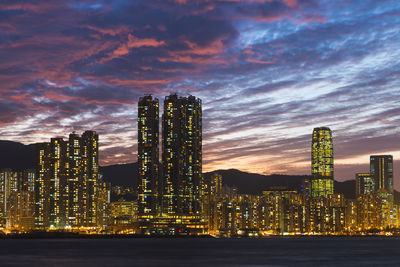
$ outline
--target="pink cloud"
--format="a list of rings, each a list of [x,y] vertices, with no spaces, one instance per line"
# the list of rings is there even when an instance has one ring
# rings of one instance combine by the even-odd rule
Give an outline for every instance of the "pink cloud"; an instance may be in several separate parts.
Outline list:
[[[150,47],[157,47],[166,45],[167,44],[163,41],[159,41],[153,38],[145,38],[141,39],[136,37],[129,33],[128,37],[128,41],[120,46],[108,55],[110,56],[105,59],[101,60],[101,63],[108,61],[121,56],[129,54],[131,48]]]
[[[100,33],[104,35],[116,36],[117,35],[131,31],[131,30],[128,26],[124,25],[121,26],[116,28],[103,28],[90,25],[86,25],[85,27],[89,29]]]
[[[252,58],[249,58],[245,60],[250,63],[263,64],[273,64],[277,62],[277,59],[275,58],[272,60],[267,61],[265,60],[260,60]]]
[[[186,63],[209,64],[228,64],[229,62],[221,57],[221,55],[225,50],[223,42],[224,37],[222,37],[205,46],[201,46],[195,43],[188,40],[181,41],[187,45],[187,49],[179,51],[169,51],[167,57],[161,57],[157,59],[161,62],[179,62]]]
[[[220,0],[218,1],[225,2],[241,2],[256,3],[260,3],[275,2],[281,2],[288,6],[292,8],[296,6],[298,2],[298,0]],[[178,1],[180,0],[176,0]]]

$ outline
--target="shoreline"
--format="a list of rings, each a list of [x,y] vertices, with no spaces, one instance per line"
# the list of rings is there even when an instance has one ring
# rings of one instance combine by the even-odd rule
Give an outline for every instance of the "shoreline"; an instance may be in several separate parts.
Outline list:
[[[387,235],[371,234],[361,235],[363,234],[355,235],[274,235],[254,237],[241,236],[227,237],[217,237],[210,235],[154,235],[132,234],[88,234],[53,232],[39,232],[37,233],[7,234],[0,235],[0,239],[288,239],[295,238],[293,239],[312,238],[359,238],[399,238],[400,234],[396,235]]]

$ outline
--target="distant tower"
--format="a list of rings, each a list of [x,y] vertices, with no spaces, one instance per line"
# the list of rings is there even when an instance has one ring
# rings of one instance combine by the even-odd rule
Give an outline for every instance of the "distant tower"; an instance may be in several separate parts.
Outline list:
[[[327,127],[321,127],[319,128],[314,128],[313,133],[312,140],[311,163],[312,172],[311,191],[311,197],[327,197],[327,195],[334,193],[334,184],[333,147],[332,134],[331,130]]]
[[[379,194],[383,197],[388,198],[391,203],[393,203],[393,156],[389,155],[370,155],[370,170],[371,176],[374,181],[375,187],[375,192]]]
[[[202,109],[201,100],[192,96],[178,98],[176,94],[165,97],[164,105],[162,142],[163,146],[162,159],[163,157],[163,190],[162,205],[163,213],[171,215],[200,215],[201,211],[200,196],[201,192],[202,168]]]
[[[218,173],[214,173],[211,177],[210,186],[210,192],[213,196],[217,195],[221,195],[222,193],[222,175]]]
[[[159,158],[159,103],[157,98],[153,98],[150,94],[141,98],[140,99],[138,105],[138,176],[139,180],[138,189],[138,215],[142,218],[149,218],[157,214],[158,204],[158,180],[159,174],[158,170]]]
[[[375,183],[373,178],[371,174],[369,173],[357,173],[356,176],[356,194],[357,198],[359,195],[370,195],[374,193]]]

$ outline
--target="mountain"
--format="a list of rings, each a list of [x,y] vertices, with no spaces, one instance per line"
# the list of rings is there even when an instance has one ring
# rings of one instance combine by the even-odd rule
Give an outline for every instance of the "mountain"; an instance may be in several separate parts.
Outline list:
[[[103,180],[114,185],[122,186],[127,187],[132,187],[136,188],[137,186],[137,171],[138,167],[137,163],[132,163],[128,164],[123,164],[104,166],[100,167],[100,171],[103,175]]]
[[[8,168],[19,171],[19,170],[30,169],[35,168],[35,164],[36,144],[25,145],[17,142],[0,140],[0,169]]]
[[[217,173],[222,174],[223,183],[229,186],[238,188],[238,192],[244,194],[261,194],[262,191],[275,187],[283,187],[294,190],[300,189],[302,179],[311,177],[310,176],[300,175],[280,175],[276,174],[270,175],[264,175],[244,172],[234,169],[227,170],[217,170],[212,172],[204,173],[204,179],[209,180],[212,174]],[[18,170],[22,170],[31,168],[35,168],[35,160],[36,144],[26,145],[17,142],[0,140],[0,169],[7,168]],[[131,163],[129,164],[124,164],[104,166],[100,167],[100,170],[103,174],[103,179],[113,185],[137,188],[137,163]],[[346,198],[355,199],[355,180],[341,182],[335,181],[335,192],[344,194]],[[397,204],[400,199],[400,193],[395,191],[394,196]]]
[[[212,174],[217,173],[222,175],[223,184],[227,185],[231,187],[233,186],[237,188],[239,193],[244,194],[261,194],[265,190],[282,187],[291,190],[296,190],[300,192],[302,180],[306,178],[310,179],[312,176],[302,175],[278,175],[280,174],[264,175],[244,172],[234,169],[227,170],[219,170],[203,174],[205,179],[209,180]],[[343,182],[335,181],[335,192],[343,194],[346,198],[355,199],[355,181],[353,180]]]
[[[218,173],[222,175],[223,184],[232,187],[236,187],[241,194],[260,194],[264,191],[272,188],[283,187],[292,190],[300,190],[302,180],[305,178],[310,178],[310,176],[302,175],[281,175],[277,174],[269,175],[264,175],[244,172],[236,169],[230,169],[226,170],[218,170],[206,173],[204,173],[204,178],[207,182],[214,173]],[[106,182],[110,182],[112,185],[127,186],[137,188],[137,163],[132,163],[130,164],[125,164],[105,166],[100,168],[103,174],[103,178]],[[353,180],[341,182],[335,181],[335,192],[344,194],[346,198],[355,199],[355,181]]]
[[[301,186],[301,183],[304,178],[309,178],[309,176],[280,175],[276,174],[270,175],[264,175],[244,172],[236,169],[230,169],[226,170],[217,170],[212,172],[204,173],[204,179],[209,180],[211,176],[215,173],[222,175],[223,184],[232,187],[236,187],[239,193],[244,194],[261,194],[265,190],[269,189],[272,187],[284,187],[291,190],[299,190]]]
[[[355,180],[349,180],[341,182],[335,181],[334,183],[335,193],[340,193],[344,195],[346,199],[355,199],[356,197],[356,185]]]

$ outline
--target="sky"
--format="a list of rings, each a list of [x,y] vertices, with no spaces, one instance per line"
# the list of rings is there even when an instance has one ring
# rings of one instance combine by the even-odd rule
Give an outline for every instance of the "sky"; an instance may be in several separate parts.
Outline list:
[[[314,127],[327,126],[333,131],[335,162],[335,180],[354,179],[355,172],[369,172],[369,154],[392,154],[395,159],[395,189],[400,187],[400,1],[396,0],[118,0],[89,1],[57,0],[13,1],[0,0],[0,139],[21,142],[26,144],[49,141],[50,137],[66,137],[73,131],[80,133],[89,129],[97,131],[100,136],[100,165],[137,162],[137,102],[142,95],[149,94],[159,98],[161,106],[165,96],[174,93],[182,96],[193,95],[203,100],[203,171],[234,168],[260,174],[310,174],[311,133]]]

